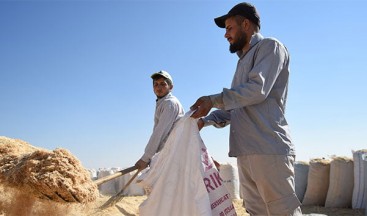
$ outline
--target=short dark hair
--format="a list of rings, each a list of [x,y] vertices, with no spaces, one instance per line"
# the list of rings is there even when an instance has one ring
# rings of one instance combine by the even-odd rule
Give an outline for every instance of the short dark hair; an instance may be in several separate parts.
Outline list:
[[[239,15],[235,15],[234,17],[237,24],[239,25],[243,24],[242,23],[246,18],[246,17]]]
[[[244,20],[247,19],[249,19],[241,15],[235,15],[234,18],[237,24],[240,25],[241,25]],[[252,22],[254,25],[256,33],[257,31],[258,33],[260,29],[259,26],[254,23],[253,23],[254,22],[250,20],[250,22]]]

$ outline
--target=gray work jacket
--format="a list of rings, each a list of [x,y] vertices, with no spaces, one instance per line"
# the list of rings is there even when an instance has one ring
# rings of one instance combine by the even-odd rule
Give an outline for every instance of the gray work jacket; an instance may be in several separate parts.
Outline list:
[[[289,55],[285,46],[277,40],[273,38],[264,38],[260,33],[254,34],[250,42],[250,49],[245,53],[238,52],[239,59],[230,90],[225,87],[221,93],[214,95],[210,95],[214,107],[220,109],[214,111],[208,116],[204,118],[205,126],[212,124],[217,127],[222,127],[230,123],[230,141],[229,156],[234,157],[242,155],[258,154],[277,155],[295,155],[295,150],[290,136],[288,124],[284,115],[287,95],[289,71]]]

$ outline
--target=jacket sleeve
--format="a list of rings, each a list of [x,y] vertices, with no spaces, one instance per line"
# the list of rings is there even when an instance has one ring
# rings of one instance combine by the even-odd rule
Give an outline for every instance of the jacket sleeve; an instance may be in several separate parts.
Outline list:
[[[249,72],[247,81],[245,81],[240,85],[234,86],[230,89],[224,87],[222,94],[212,95],[211,99],[215,101],[214,105],[218,108],[228,110],[261,103],[267,98],[272,88],[284,66],[287,64],[288,54],[286,48],[278,41],[271,39],[264,39],[258,47],[254,57],[253,67]]]
[[[220,110],[216,110],[212,112],[207,116],[203,118],[204,124],[204,126],[208,126],[212,125],[217,128],[222,128],[230,124],[231,114],[230,116],[230,111]]]
[[[147,144],[145,150],[145,152],[141,158],[144,162],[149,162],[153,155],[159,151],[161,147],[163,147],[165,141],[168,135],[171,130],[176,119],[180,111],[178,106],[172,101],[168,100],[163,102],[166,103],[161,107],[162,108],[156,111],[161,112],[160,115],[158,122],[153,129],[153,131],[148,143]]]

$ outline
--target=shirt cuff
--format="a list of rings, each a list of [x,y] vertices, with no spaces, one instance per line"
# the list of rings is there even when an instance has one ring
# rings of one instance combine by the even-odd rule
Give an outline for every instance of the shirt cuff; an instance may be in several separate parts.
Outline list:
[[[204,123],[204,127],[214,125],[215,123],[215,122],[204,117],[202,118],[200,119],[202,119]]]
[[[213,107],[220,109],[224,109],[223,98],[223,93],[218,93],[220,94],[209,95],[209,97],[213,105]]]
[[[218,122],[220,123],[213,121],[215,120],[208,119],[208,117],[204,117],[206,118],[202,118],[202,119],[204,123],[204,127],[211,126],[213,126],[217,128],[222,128],[228,125],[230,123],[226,122]]]
[[[141,157],[141,161],[142,159],[143,161],[148,163],[150,161],[151,157],[150,157],[146,154],[145,154]]]

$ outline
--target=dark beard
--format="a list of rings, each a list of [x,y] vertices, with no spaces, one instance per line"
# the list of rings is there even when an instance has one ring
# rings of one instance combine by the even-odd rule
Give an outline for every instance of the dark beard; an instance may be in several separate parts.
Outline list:
[[[247,38],[246,40],[247,36],[246,33],[242,31],[241,31],[235,36],[238,38],[237,41],[235,41],[232,45],[231,43],[229,49],[231,53],[234,53],[243,49],[243,48],[247,43]]]

